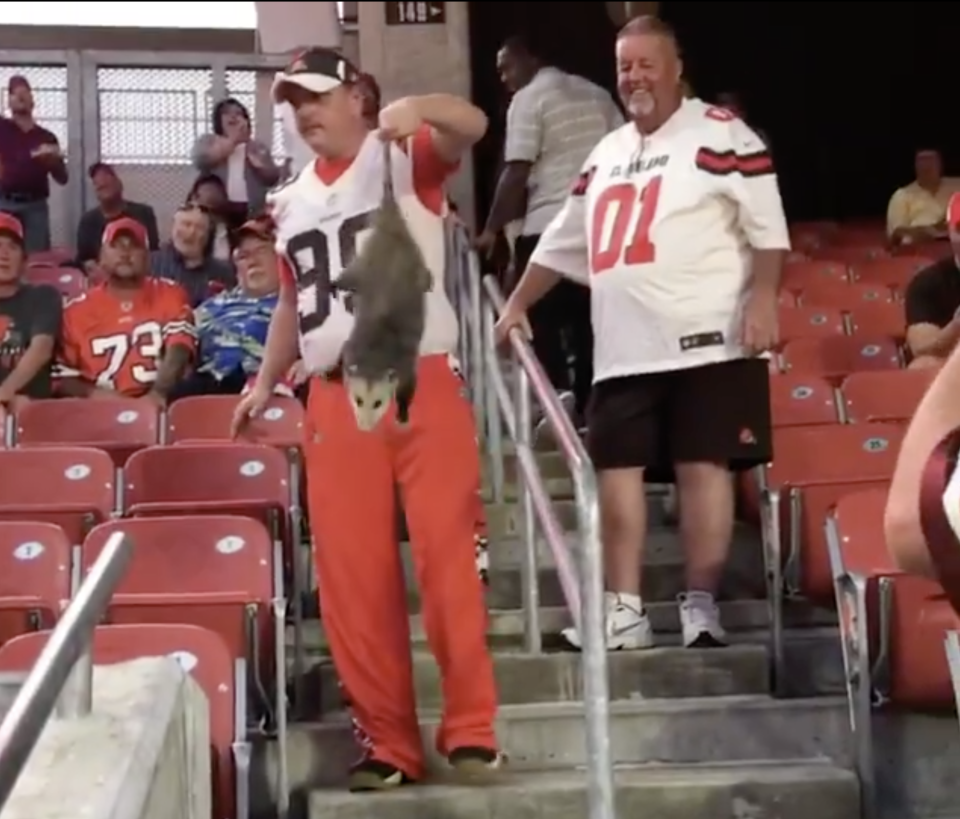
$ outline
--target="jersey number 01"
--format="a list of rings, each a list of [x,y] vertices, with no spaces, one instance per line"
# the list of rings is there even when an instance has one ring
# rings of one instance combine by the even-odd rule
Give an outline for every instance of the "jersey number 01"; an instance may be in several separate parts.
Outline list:
[[[621,264],[628,266],[652,263],[656,257],[655,247],[650,240],[650,231],[658,205],[662,176],[654,176],[639,193],[635,184],[623,183],[610,186],[600,193],[594,205],[590,239],[591,274],[600,274]],[[612,225],[607,236],[605,228],[612,217]],[[628,238],[628,232],[635,221],[633,232]]]
[[[286,254],[293,267],[299,294],[311,291],[309,303],[316,306],[311,309],[304,309],[300,299],[299,320],[299,331],[304,334],[321,327],[330,314],[331,300],[335,294],[330,248],[331,236],[318,229],[311,229],[293,236],[287,243]],[[340,225],[335,238],[338,245],[340,270],[350,264],[356,256],[359,234],[370,227],[375,210],[349,217]],[[350,310],[349,298],[344,304]]]

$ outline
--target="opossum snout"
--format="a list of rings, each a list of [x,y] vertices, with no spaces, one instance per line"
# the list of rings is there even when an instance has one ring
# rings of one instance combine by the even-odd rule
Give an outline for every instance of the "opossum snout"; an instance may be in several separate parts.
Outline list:
[[[352,408],[359,429],[363,431],[369,431],[373,430],[387,411],[394,397],[396,389],[396,379],[389,377],[375,380],[347,375],[346,385]]]

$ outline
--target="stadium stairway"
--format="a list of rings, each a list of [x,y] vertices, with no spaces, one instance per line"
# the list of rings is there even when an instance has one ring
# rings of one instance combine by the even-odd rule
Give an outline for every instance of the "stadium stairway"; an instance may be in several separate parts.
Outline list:
[[[833,613],[793,602],[788,606],[790,699],[773,699],[770,687],[763,572],[756,534],[739,529],[722,591],[723,616],[733,643],[728,648],[699,650],[680,648],[676,595],[682,590],[683,566],[676,530],[661,521],[652,528],[643,591],[659,642],[654,650],[610,654],[611,736],[620,819],[769,819],[852,819],[859,816],[859,784],[853,771],[842,669]],[[586,752],[579,653],[559,650],[557,635],[568,621],[549,549],[541,543],[539,552],[544,654],[524,653],[520,577],[522,557],[514,477],[508,463],[508,502],[488,506],[490,533],[490,636],[501,699],[498,735],[511,760],[501,779],[489,786],[469,787],[453,783],[443,760],[433,756],[429,783],[384,794],[349,794],[342,786],[356,752],[319,621],[309,622],[305,636],[312,665],[306,690],[308,721],[292,724],[288,751],[295,812],[306,810],[311,819],[555,819],[587,816],[584,766]],[[414,590],[410,593],[416,687],[426,749],[431,753],[440,704],[439,674],[426,646]],[[573,531],[572,486],[559,454],[539,453],[539,462],[562,520]],[[261,775],[270,780],[275,764],[275,749],[267,746]]]

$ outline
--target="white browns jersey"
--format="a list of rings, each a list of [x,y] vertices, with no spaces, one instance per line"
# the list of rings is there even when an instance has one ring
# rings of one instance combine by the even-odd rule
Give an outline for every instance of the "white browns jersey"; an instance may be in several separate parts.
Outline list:
[[[741,357],[740,320],[743,296],[750,276],[751,249],[789,249],[788,231],[770,153],[755,132],[727,111],[691,98],[653,135],[642,136],[631,123],[607,135],[593,150],[563,208],[541,237],[530,262],[551,268],[590,287],[595,345],[595,382],[626,375],[682,369]]]
[[[351,162],[339,164],[317,161],[304,168],[293,180],[270,193],[267,202],[277,226],[277,249],[282,260],[281,274],[286,285],[296,288],[301,356],[309,372],[324,373],[338,367],[344,345],[354,326],[348,299],[332,287],[344,268],[352,261],[368,234],[383,197],[383,145],[372,132]],[[436,155],[430,130],[424,128],[402,146],[392,147],[393,184],[402,212],[434,278],[434,287],[427,296],[425,329],[421,344],[421,355],[456,353],[459,333],[455,311],[445,292],[446,244],[444,183],[455,168]]]

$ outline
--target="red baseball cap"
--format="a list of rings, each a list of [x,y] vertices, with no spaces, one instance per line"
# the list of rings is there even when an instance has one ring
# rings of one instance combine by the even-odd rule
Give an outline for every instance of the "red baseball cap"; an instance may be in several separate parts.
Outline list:
[[[102,238],[102,244],[109,245],[113,243],[120,235],[125,234],[129,235],[140,244],[145,247],[148,245],[148,236],[145,227],[139,222],[134,219],[127,217],[122,217],[108,223],[104,230]]]
[[[265,241],[274,241],[274,236],[273,227],[270,220],[262,217],[255,217],[247,221],[242,225],[236,229],[235,236],[238,241],[249,236],[253,236]]]
[[[16,239],[19,244],[23,247],[24,239],[24,233],[21,221],[14,215],[4,212],[0,212],[0,233],[9,235]]]
[[[960,229],[960,192],[953,194],[949,199],[946,211],[946,220],[948,228],[952,230],[956,230]]]

